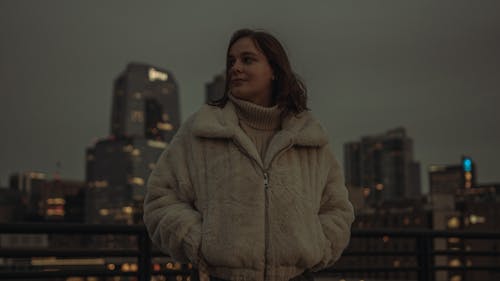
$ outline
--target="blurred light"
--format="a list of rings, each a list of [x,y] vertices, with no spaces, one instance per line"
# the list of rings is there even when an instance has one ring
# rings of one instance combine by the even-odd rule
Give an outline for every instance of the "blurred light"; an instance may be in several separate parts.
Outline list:
[[[109,209],[101,209],[100,208],[99,213],[101,216],[105,216],[109,215],[110,211],[109,213]]]
[[[385,235],[382,237],[383,242],[385,243],[389,242],[390,239],[389,236]]]
[[[169,262],[169,263],[166,264],[166,268],[169,269],[173,269],[173,264]]]
[[[384,186],[383,184],[379,183],[380,184],[376,184],[376,190],[380,191],[383,190]]]
[[[364,197],[368,197],[370,193],[370,189],[366,187],[364,188],[363,189],[363,195]]]
[[[167,131],[171,131],[173,129],[173,125],[169,124],[171,123],[158,122],[157,124],[157,128],[161,130]]]
[[[154,264],[153,269],[155,271],[160,271],[161,269],[160,265],[158,264]]]
[[[47,204],[52,205],[64,205],[65,203],[65,199],[63,198],[51,198],[47,199]]]
[[[448,220],[447,224],[448,228],[453,229],[459,228],[460,226],[460,222],[458,218],[456,217],[452,217],[449,219]]]
[[[453,243],[455,244],[460,242],[460,238],[456,237],[452,237],[448,238],[448,243]]]
[[[393,267],[400,267],[400,263],[401,265],[400,260],[394,260],[393,263]]]
[[[126,272],[130,271],[130,265],[127,263],[123,264],[122,263],[121,270],[121,271]]]
[[[472,173],[470,172],[465,172],[465,179],[469,181],[472,180]]]
[[[452,267],[460,267],[461,265],[461,263],[459,259],[457,258],[455,258],[449,261],[449,266]]]
[[[130,266],[130,271],[135,272],[137,272],[138,268],[138,265],[136,263],[132,263]]]
[[[129,215],[133,213],[133,208],[130,206],[126,206],[122,208],[122,209],[125,214],[129,214]]]
[[[162,149],[166,148],[167,145],[166,142],[161,141],[149,140],[148,139],[147,144],[148,146],[156,148],[160,148]]]
[[[183,277],[182,279],[182,275],[177,275],[176,277],[176,281],[182,281]]]
[[[140,177],[135,177],[131,178],[130,182],[137,185],[143,186],[144,184],[144,179]]]
[[[112,271],[116,269],[116,266],[113,264],[108,264],[107,266],[108,270]]]
[[[139,149],[133,149],[132,153],[130,153],[134,156],[140,156],[141,152]]]
[[[153,68],[150,68],[148,74],[150,82],[151,81],[159,80],[161,81],[165,81],[169,78],[168,77],[167,73],[162,72],[157,70]]]
[[[474,214],[472,214],[469,216],[469,220],[471,224],[484,223],[486,220],[486,218],[482,216],[478,216]]]
[[[464,171],[469,172],[472,170],[472,162],[470,158],[464,158],[463,163],[463,165]]]
[[[451,275],[450,281],[462,281],[462,276],[460,275],[453,275],[452,277]]]

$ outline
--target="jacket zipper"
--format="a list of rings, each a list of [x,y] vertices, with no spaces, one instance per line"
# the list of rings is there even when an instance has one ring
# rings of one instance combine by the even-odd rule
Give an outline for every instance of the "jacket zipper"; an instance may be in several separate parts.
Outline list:
[[[262,169],[264,180],[265,202],[265,241],[264,264],[264,281],[266,281],[267,275],[267,257],[268,243],[269,245],[268,239],[269,235],[268,233],[269,229],[268,224],[269,224],[268,213],[268,197],[269,181],[269,177],[268,170],[272,163],[274,159],[294,145],[292,143],[286,147],[278,152],[271,160],[269,163],[269,167],[266,169],[259,165],[259,163],[255,163]],[[233,142],[240,150],[244,154],[252,161],[256,162],[256,160],[248,154],[244,148],[240,146],[237,142],[233,140]]]

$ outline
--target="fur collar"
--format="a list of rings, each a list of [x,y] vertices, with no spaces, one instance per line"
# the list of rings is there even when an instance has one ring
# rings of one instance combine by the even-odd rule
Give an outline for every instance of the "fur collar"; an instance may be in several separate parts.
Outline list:
[[[229,100],[223,108],[206,104],[195,114],[192,126],[193,133],[196,137],[209,138],[216,138],[231,139],[236,142],[263,166],[270,163],[275,154],[287,147],[292,145],[305,146],[320,147],[328,143],[328,138],[324,130],[318,121],[314,118],[310,112],[305,111],[295,116],[289,116],[282,121],[282,129],[276,133],[269,146],[264,161],[262,162],[254,145],[238,124],[238,119],[234,105]]]

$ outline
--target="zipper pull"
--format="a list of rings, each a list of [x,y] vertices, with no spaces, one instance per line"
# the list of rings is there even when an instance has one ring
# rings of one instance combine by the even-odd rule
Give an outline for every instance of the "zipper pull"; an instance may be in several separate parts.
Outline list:
[[[264,184],[266,191],[269,187],[269,181],[267,172],[264,172]]]

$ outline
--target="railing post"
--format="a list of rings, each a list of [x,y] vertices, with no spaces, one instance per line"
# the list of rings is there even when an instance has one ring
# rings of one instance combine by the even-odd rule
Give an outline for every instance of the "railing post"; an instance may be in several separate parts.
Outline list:
[[[149,237],[146,232],[142,232],[138,234],[138,244],[140,253],[138,259],[139,281],[151,281],[152,261],[152,248],[151,241]]]
[[[432,254],[433,248],[433,236],[429,234],[421,234],[416,237],[417,254],[418,276],[419,281],[434,281],[434,271],[433,269],[434,265],[433,252]]]

